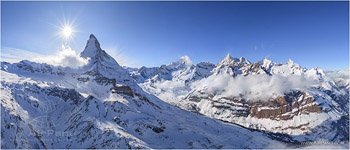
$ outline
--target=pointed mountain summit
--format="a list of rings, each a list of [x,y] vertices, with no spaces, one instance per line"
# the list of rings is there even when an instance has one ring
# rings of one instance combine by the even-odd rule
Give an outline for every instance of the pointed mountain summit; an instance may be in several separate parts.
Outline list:
[[[212,71],[213,73],[214,74],[227,73],[231,75],[233,75],[234,74],[231,67],[233,67],[236,62],[239,62],[239,59],[235,58],[234,58],[229,54],[227,54],[216,66]]]
[[[219,65],[229,65],[233,63],[234,61],[235,63],[235,59],[228,53],[223,60],[220,61]]]
[[[270,72],[271,67],[275,64],[272,62],[273,61],[265,57],[263,60],[259,61],[260,65],[267,71]]]
[[[240,57],[239,60],[239,64],[251,64],[251,62],[245,58],[244,57]]]
[[[301,66],[293,61],[292,59],[289,59],[287,63],[288,66],[290,67],[294,67],[301,68]]]
[[[228,66],[241,65],[250,64],[250,61],[243,57],[238,58],[234,58],[229,54],[227,54],[224,59],[222,59],[218,65],[219,66]]]
[[[102,51],[103,51],[100,46],[100,44],[97,39],[93,34],[90,34],[89,39],[88,38],[87,43],[83,52],[81,52],[80,56],[85,58],[88,57],[92,58],[96,56],[96,54],[101,52]]]
[[[234,58],[229,54],[231,53],[228,53],[223,60],[232,60]]]
[[[232,76],[236,76],[240,74],[241,74],[245,76],[251,74],[261,74],[266,72],[262,69],[262,68],[261,64],[257,63],[251,63],[250,61],[243,57],[238,58],[234,58],[229,54],[227,54],[224,59],[220,61],[217,65],[212,71],[214,75],[225,73],[230,75]]]
[[[85,73],[87,74],[95,76],[103,76],[109,78],[116,78],[116,76],[124,76],[121,78],[127,78],[127,71],[120,66],[117,62],[116,60],[103,50],[101,49],[100,44],[97,39],[93,34],[90,34],[90,35],[84,50],[80,53],[80,56],[84,58],[89,58],[90,60],[88,67],[87,65],[88,71]]]
[[[116,60],[103,50],[101,49],[100,44],[97,39],[93,34],[90,34],[90,35],[84,50],[80,53],[80,56],[86,58],[90,58],[91,60],[89,61],[93,64],[102,65],[110,67],[116,67],[121,68],[119,64],[118,64]]]
[[[108,54],[103,50],[101,49],[100,44],[97,39],[93,34],[90,34],[90,35],[84,50],[81,52],[80,56],[86,58],[90,58],[92,63],[95,64],[103,65],[111,67],[118,66],[116,67],[121,68],[120,66],[115,59]]]

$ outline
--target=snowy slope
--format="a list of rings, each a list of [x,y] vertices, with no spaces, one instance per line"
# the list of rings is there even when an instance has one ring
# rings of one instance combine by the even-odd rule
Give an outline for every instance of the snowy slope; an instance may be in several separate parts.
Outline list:
[[[58,67],[26,61],[12,64],[1,61],[1,148],[216,148],[254,148],[285,147],[284,143],[272,139],[265,133],[254,131],[235,125],[218,121],[214,119],[177,108],[144,91],[137,84],[126,69],[120,67],[118,63],[101,48],[99,43],[95,36],[91,35],[81,56],[89,59],[89,64],[80,68],[74,69],[67,67]],[[204,64],[195,66],[189,63],[188,59],[183,59],[178,62],[162,68],[157,68],[157,78],[168,79],[166,73],[170,70],[173,79],[185,80],[189,79],[197,80],[208,75],[211,65]],[[170,68],[182,68],[177,71]],[[153,74],[146,71],[146,74]]]
[[[215,65],[208,62],[202,62],[198,64],[194,65],[188,56],[182,56],[179,60],[167,65],[163,65],[159,67],[151,67],[153,68],[142,67],[139,69],[131,69],[129,70],[131,75],[138,83],[149,82],[155,82],[161,80],[176,80],[185,81],[185,83],[201,79],[209,76],[212,73],[210,72],[214,67]]]
[[[338,87],[340,87],[340,89],[344,89],[348,91],[347,92],[349,92],[348,90],[350,89],[350,79],[349,74],[350,70],[348,69],[343,69],[345,70],[328,71],[325,72],[326,75],[337,84]]]
[[[308,69],[302,67],[291,60],[284,64],[279,64],[265,58],[259,62],[253,63],[244,58],[234,58],[228,54],[225,58],[212,68],[207,70],[211,71],[206,77],[188,82],[180,79],[176,79],[145,81],[139,84],[143,89],[167,102],[175,105],[183,109],[203,114],[209,117],[240,125],[249,128],[264,131],[292,135],[293,139],[299,141],[312,141],[320,139],[328,141],[348,141],[349,135],[348,125],[349,115],[348,117],[349,94],[347,86],[346,79],[335,79],[325,74],[322,69],[316,68]]]
[[[165,99],[172,104],[177,105],[178,99],[181,99],[185,97],[191,89],[189,85],[193,82],[207,77],[211,75],[211,70],[216,66],[208,62],[202,62],[194,65],[188,56],[182,56],[179,60],[167,65],[163,65],[159,67],[151,67],[153,68],[142,67],[139,69],[130,69],[130,74],[134,79],[142,88],[151,93],[157,95],[161,100]]]

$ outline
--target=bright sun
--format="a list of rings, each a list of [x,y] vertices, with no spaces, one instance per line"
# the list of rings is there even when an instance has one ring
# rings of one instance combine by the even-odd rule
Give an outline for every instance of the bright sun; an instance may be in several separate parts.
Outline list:
[[[68,44],[74,40],[75,36],[75,35],[78,31],[76,30],[77,28],[74,23],[76,21],[71,21],[67,20],[64,16],[63,20],[59,20],[58,25],[55,25],[57,31],[55,35],[56,36],[61,39],[64,44]]]
[[[68,39],[72,36],[73,32],[73,30],[71,26],[66,25],[62,28],[61,32],[64,38]]]

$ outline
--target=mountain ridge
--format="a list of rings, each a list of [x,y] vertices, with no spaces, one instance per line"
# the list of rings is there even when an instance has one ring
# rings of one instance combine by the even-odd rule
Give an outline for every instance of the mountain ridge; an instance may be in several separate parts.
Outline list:
[[[2,111],[1,120],[2,141],[1,148],[260,148],[273,146],[284,147],[283,143],[275,141],[260,133],[247,130],[238,126],[226,124],[215,120],[180,109],[162,101],[156,97],[144,91],[129,77],[117,73],[129,73],[125,69],[113,66],[116,63],[109,63],[107,55],[102,55],[98,53],[91,55],[82,55],[91,58],[90,63],[83,67],[76,69],[59,67],[26,61],[10,64],[12,63],[1,62],[1,107]],[[244,141],[249,139],[250,142],[241,142],[233,143],[230,141]],[[242,134],[239,139],[233,135],[237,134]],[[97,73],[91,73],[92,69]],[[93,49],[99,47],[95,45]],[[117,68],[121,70],[112,70]]]
[[[297,137],[296,141],[303,141],[309,139],[315,140],[319,138],[319,134],[324,134],[325,140],[343,140],[348,138],[348,130],[333,131],[332,128],[338,128],[340,127],[328,127],[339,121],[342,122],[339,118],[348,119],[348,102],[349,92],[347,86],[349,82],[338,79],[339,83],[334,82],[332,78],[327,76],[321,68],[314,68],[308,69],[303,67],[291,60],[284,64],[279,64],[265,58],[257,62],[251,62],[243,57],[239,58],[233,58],[229,53],[217,64],[213,68],[206,70],[210,72],[206,77],[195,80],[178,80],[182,78],[155,79],[149,76],[148,78],[152,80],[143,80],[139,84],[143,89],[180,108],[202,114],[210,117],[246,127],[263,131],[293,135],[297,135],[306,134],[306,135]],[[253,102],[246,99],[246,94],[239,88],[242,87],[248,88],[250,94],[259,93],[262,89],[267,88],[262,93],[272,93],[273,89],[269,91],[269,86],[274,85],[284,84],[285,81],[297,89],[290,88],[265,98],[253,97]],[[169,75],[175,77],[179,75],[175,72],[181,72],[181,68],[169,73]],[[233,97],[225,94],[230,94],[235,91],[242,92]],[[296,121],[295,118],[305,118],[304,121]],[[332,138],[332,135],[342,135],[343,137]],[[291,126],[281,126],[281,120],[284,120],[284,124]],[[336,84],[344,85],[340,89]],[[298,89],[301,85],[306,87]],[[322,121],[316,121],[318,117]],[[230,86],[237,84],[241,86]],[[130,74],[137,75],[135,72]],[[268,125],[272,122],[273,126]],[[342,126],[348,126],[344,124]]]
[[[312,94],[295,91],[290,92],[280,100],[281,104],[266,103],[275,109],[292,109],[300,97],[300,112],[304,113],[313,111],[317,112],[326,110],[335,115],[334,121],[325,121],[320,124],[327,130],[315,129],[314,133],[323,133],[319,135],[306,135],[298,129],[288,129],[291,133],[278,131],[273,134],[264,124],[258,125],[240,121],[224,119],[231,116],[257,118],[252,122],[263,123],[259,119],[272,116],[270,113],[260,112],[258,108],[265,109],[267,105],[263,103],[248,103],[243,99],[236,99],[232,97],[220,97],[220,89],[214,92],[201,92],[216,83],[212,82],[202,87],[195,84],[209,79],[222,79],[214,77],[223,75],[227,76],[227,81],[242,77],[259,76],[269,77],[278,74],[285,76],[289,74],[299,75],[304,74],[308,77],[315,77],[319,82],[329,81],[322,70],[314,69],[309,71],[293,65],[276,65],[264,58],[261,62],[252,63],[244,58],[229,60],[227,64],[222,65],[205,62],[193,64],[189,57],[182,57],[179,61],[153,68],[142,67],[138,69],[127,69],[120,66],[117,61],[102,49],[96,37],[91,33],[84,49],[80,55],[89,59],[89,63],[79,68],[60,67],[27,61],[16,63],[1,62],[1,104],[2,113],[1,122],[2,148],[216,148],[285,148],[288,143],[297,146],[302,142],[319,140],[336,141],[346,141],[348,130],[342,127],[347,126],[348,114],[338,115],[336,111],[343,114],[348,102],[342,96],[348,94],[345,90],[337,90],[339,83],[330,83],[322,86],[326,91],[312,91],[318,94],[325,94],[334,97],[321,100],[314,98]],[[251,106],[251,111],[241,110],[247,106]],[[311,107],[304,110],[302,106],[310,106]],[[341,103],[344,108],[337,106]],[[327,113],[321,114],[327,117]]]

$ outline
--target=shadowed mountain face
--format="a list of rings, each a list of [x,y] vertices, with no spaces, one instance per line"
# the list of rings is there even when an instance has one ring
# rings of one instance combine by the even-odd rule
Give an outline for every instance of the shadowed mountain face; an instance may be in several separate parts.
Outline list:
[[[194,65],[188,57],[182,57],[179,61],[158,67],[127,70],[122,67],[108,54],[102,49],[96,37],[91,34],[84,49],[79,56],[89,60],[89,64],[77,69],[66,67],[61,67],[27,61],[16,63],[1,62],[1,133],[2,141],[1,148],[215,148],[284,148],[288,145],[299,147],[301,142],[323,140],[348,142],[348,93],[340,83],[335,83],[330,79],[319,69],[305,69],[291,61],[287,64],[276,64],[269,60],[265,59],[260,62],[252,63],[243,58],[238,59],[228,56],[217,65],[205,62]],[[293,89],[281,91],[271,95],[251,92],[235,94],[236,89],[230,85],[244,86],[237,79],[253,83],[266,84],[266,80],[272,83],[278,83],[291,82],[287,78],[291,74],[300,76],[317,81],[315,86],[299,88],[292,84]],[[280,78],[269,79],[275,76]]]

